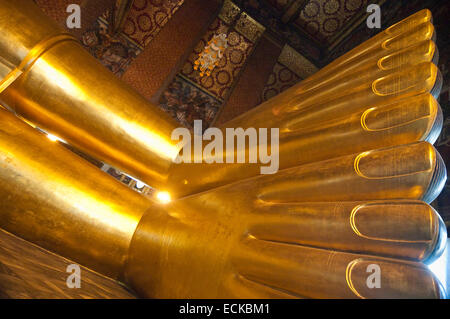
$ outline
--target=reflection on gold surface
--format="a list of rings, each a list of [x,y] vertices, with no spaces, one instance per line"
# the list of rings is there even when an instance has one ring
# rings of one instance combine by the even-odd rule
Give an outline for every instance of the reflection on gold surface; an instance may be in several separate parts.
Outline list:
[[[163,204],[168,203],[171,201],[171,195],[167,192],[161,191],[156,194],[156,198]]]
[[[129,243],[140,218],[151,204],[150,202],[100,170],[49,139],[5,110],[0,111],[0,159],[2,164],[0,170],[0,227],[23,238],[110,276],[117,278],[125,260]],[[127,206],[129,202],[133,202],[133,208]]]
[[[365,299],[365,297],[361,296],[355,288],[353,284],[351,274],[352,276],[352,270],[355,266],[359,259],[357,259],[352,261],[347,265],[346,272],[346,280],[349,287],[355,294],[357,296],[362,299]]]

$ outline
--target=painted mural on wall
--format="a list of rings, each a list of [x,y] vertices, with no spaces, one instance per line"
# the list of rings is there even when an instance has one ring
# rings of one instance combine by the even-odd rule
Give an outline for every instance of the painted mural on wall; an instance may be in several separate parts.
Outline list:
[[[111,10],[108,10],[99,17],[92,28],[91,28],[82,35],[82,43],[89,52],[106,67],[120,77],[125,71],[129,65],[143,50],[121,32],[116,34],[111,34],[109,30],[109,21],[111,17]]]
[[[189,128],[193,127],[194,120],[199,119],[203,121],[204,130],[210,125],[219,109],[222,104],[223,103],[219,100],[201,90],[185,79],[178,75],[173,82],[169,85],[168,89],[164,92],[160,101],[160,107],[168,113],[184,126]]]

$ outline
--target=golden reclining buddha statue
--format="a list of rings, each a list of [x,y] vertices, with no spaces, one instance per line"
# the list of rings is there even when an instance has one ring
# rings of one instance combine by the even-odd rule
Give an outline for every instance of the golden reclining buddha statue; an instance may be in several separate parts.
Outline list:
[[[261,176],[258,163],[173,163],[182,146],[170,137],[177,125],[175,121],[110,73],[69,35],[61,31],[28,0],[5,1],[0,2],[0,113],[0,228],[121,282],[133,289],[139,296],[153,298],[446,298],[446,290],[426,265],[438,258],[444,250],[447,240],[446,228],[438,213],[428,204],[439,194],[446,179],[446,170],[442,158],[432,145],[442,129],[442,112],[436,100],[442,81],[438,68],[431,13],[423,10],[388,28],[290,89],[218,128],[279,128],[279,172]],[[170,192],[174,200],[166,204],[158,203],[130,189],[62,146],[51,142],[36,127],[56,135],[82,151],[129,174],[158,189]],[[367,285],[367,268],[376,264],[381,272],[381,288],[373,289]]]

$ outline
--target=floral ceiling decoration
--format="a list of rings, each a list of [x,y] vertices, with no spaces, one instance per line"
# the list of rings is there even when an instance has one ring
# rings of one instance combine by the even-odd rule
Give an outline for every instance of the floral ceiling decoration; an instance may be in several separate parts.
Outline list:
[[[297,74],[281,63],[277,62],[274,66],[272,71],[266,83],[262,92],[260,102],[262,103],[279,94],[297,83],[303,79],[297,75]]]
[[[294,23],[303,30],[316,39],[327,44],[327,46],[333,45],[335,41],[342,33],[342,31],[353,25],[355,21],[362,19],[360,18],[366,16],[366,7],[373,1],[365,0],[316,0],[312,1],[309,1],[301,11]],[[380,3],[385,1],[378,1]]]

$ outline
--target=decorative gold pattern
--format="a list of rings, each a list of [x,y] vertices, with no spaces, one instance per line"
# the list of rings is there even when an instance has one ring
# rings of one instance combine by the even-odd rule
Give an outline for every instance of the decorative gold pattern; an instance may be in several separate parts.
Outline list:
[[[185,0],[168,1],[170,0],[158,1],[151,1],[135,0],[132,7],[127,16],[123,28],[123,30],[126,35],[142,47],[144,47],[150,42],[173,15],[183,4]]]
[[[370,2],[367,0],[310,0],[302,10],[296,22],[299,27],[318,40],[327,42],[327,44],[331,44],[336,36],[353,24],[354,20],[367,13],[365,9]]]
[[[228,24],[232,24],[238,16],[238,15],[241,11],[239,7],[229,0],[225,0],[225,1],[221,10],[218,16],[221,19],[226,23]]]
[[[286,10],[283,15],[282,17],[282,21],[285,23],[287,23],[296,15],[297,11],[301,8],[306,4],[308,0],[294,0]]]
[[[303,79],[298,76],[292,71],[285,66],[277,62],[274,66],[273,70],[268,79],[262,93],[261,100],[263,102],[268,100],[273,97],[277,95],[301,81]]]
[[[236,25],[235,29],[249,40],[254,43],[259,39],[264,32],[265,31],[265,27],[264,27],[252,18],[245,13],[242,13],[237,22]]]
[[[278,61],[287,67],[299,76],[299,77],[304,79],[317,72],[318,68],[312,63],[302,55],[288,45],[285,45],[279,57]]]
[[[186,62],[181,72],[184,78],[185,78],[215,97],[223,100],[227,97],[228,93],[254,47],[254,44],[248,40],[242,35],[235,31],[231,31],[229,26],[221,19],[216,19],[211,25],[206,33],[200,41]],[[210,76],[205,76],[201,77],[199,71],[194,71],[194,62],[202,51],[208,41],[216,34],[222,33],[228,34],[228,46],[218,64],[212,71]]]

